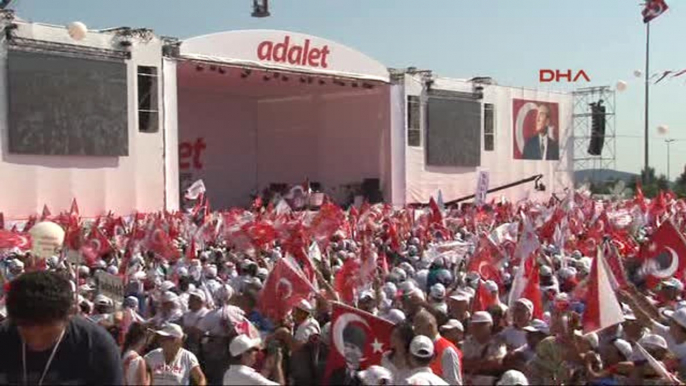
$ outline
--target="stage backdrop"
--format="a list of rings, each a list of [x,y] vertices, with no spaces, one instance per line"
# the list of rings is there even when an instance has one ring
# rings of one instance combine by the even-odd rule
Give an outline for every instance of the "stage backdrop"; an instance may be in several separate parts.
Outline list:
[[[559,132],[559,110],[558,103],[532,100],[518,99],[512,99],[513,128],[513,153],[514,159],[539,160],[559,160],[560,139]],[[544,152],[540,150],[541,141],[536,129],[540,126],[546,132],[547,140],[544,145]],[[541,154],[545,152],[545,157]]]

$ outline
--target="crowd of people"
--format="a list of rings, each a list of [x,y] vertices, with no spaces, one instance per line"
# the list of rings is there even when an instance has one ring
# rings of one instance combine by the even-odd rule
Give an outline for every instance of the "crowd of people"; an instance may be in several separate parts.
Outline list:
[[[568,192],[567,197],[544,203],[500,201],[481,206],[447,209],[433,200],[428,208],[395,208],[380,204],[345,210],[327,201],[318,211],[292,211],[284,201],[225,212],[205,212],[199,205],[185,213],[137,214],[126,220],[110,214],[86,223],[75,210],[47,219],[67,229],[63,250],[41,262],[27,248],[0,248],[3,280],[0,337],[0,384],[251,385],[387,385],[676,384],[686,377],[686,300],[682,300],[685,257],[674,243],[683,243],[684,202],[665,192],[657,198],[597,202],[584,192]],[[601,316],[596,324],[590,322],[598,311],[598,280],[611,282],[610,303],[619,305],[620,315]],[[119,278],[123,284],[120,296],[103,291],[98,278],[103,274]],[[660,241],[661,229],[668,226],[678,232],[678,237]],[[672,255],[656,252],[656,245],[668,245]],[[81,254],[81,261],[66,258],[72,251]],[[0,232],[23,234],[26,229]]]

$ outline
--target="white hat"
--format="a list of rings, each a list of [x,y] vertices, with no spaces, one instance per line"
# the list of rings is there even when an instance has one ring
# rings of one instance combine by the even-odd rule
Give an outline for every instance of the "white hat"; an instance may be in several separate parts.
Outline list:
[[[182,328],[177,324],[171,323],[166,323],[162,329],[155,331],[155,333],[161,336],[167,337],[171,337],[179,339],[183,339],[184,335]]]
[[[668,348],[666,340],[661,336],[654,334],[646,334],[637,342],[646,349],[651,348],[659,348],[666,349]]]
[[[197,289],[193,290],[188,291],[189,296],[194,296],[199,298],[202,302],[206,302],[206,295],[204,291]]]
[[[95,297],[94,302],[97,305],[108,306],[112,306],[113,304],[113,300],[108,297],[102,294],[100,294]]]
[[[411,354],[416,357],[423,358],[431,358],[434,354],[434,346],[433,341],[429,338],[423,335],[417,335],[412,339],[409,350]]]
[[[682,327],[686,328],[686,308],[682,308],[676,311],[665,311],[665,315],[666,315],[677,323]]]
[[[493,320],[491,314],[485,311],[476,311],[472,316],[470,320],[470,324],[481,323],[488,323],[493,324]]]
[[[544,276],[548,276],[552,275],[552,268],[546,265],[542,265],[539,271],[540,275]]]
[[[560,270],[558,274],[559,274],[559,277],[563,279],[567,279],[576,276],[577,272],[577,270],[573,267],[565,267]]]
[[[456,290],[450,297],[450,299],[452,299],[456,301],[465,301],[469,302],[472,297],[468,292],[461,290]]]
[[[490,292],[498,292],[498,285],[492,280],[488,280],[484,282],[484,287]]]
[[[79,275],[87,276],[90,274],[90,270],[89,267],[83,265],[79,267]]]
[[[297,303],[294,308],[296,308],[304,311],[308,313],[312,313],[313,311],[313,307],[310,302],[309,302],[305,299],[301,299],[300,302]]]
[[[367,368],[366,370],[358,372],[358,376],[361,381],[366,385],[379,385],[383,381],[387,382],[391,382],[393,377],[391,372],[387,369],[381,366],[374,365]]]
[[[520,304],[527,308],[530,314],[533,314],[534,308],[532,301],[526,298],[520,298],[514,303],[516,304]]]
[[[398,324],[402,322],[406,319],[404,312],[398,309],[390,309],[386,315],[385,319],[395,324]]]
[[[588,274],[590,271],[592,263],[592,259],[589,257],[582,257],[579,262],[579,270],[580,272]]]
[[[616,339],[613,343],[614,345],[627,360],[633,355],[633,349],[630,343],[625,340],[621,339]]]
[[[242,334],[235,337],[231,342],[229,346],[229,350],[231,355],[235,357],[239,356],[251,349],[255,348],[259,348],[261,342],[260,338],[252,339],[246,335]]]
[[[117,275],[119,270],[118,271],[118,267],[112,265],[107,268],[107,273],[111,274],[112,275]]]
[[[676,278],[672,277],[670,278],[665,280],[660,283],[664,287],[670,287],[675,288],[679,291],[683,291],[684,290],[684,286],[682,282]]]
[[[464,328],[463,324],[459,321],[455,319],[450,319],[443,325],[439,327],[441,331],[445,330],[449,330],[456,329],[460,331],[464,332]]]
[[[177,273],[179,277],[187,277],[189,274],[188,270],[186,267],[182,266],[177,269]]]
[[[178,300],[178,296],[176,293],[169,291],[168,291],[164,293],[161,300],[163,301],[161,302],[175,302]]]
[[[529,384],[527,377],[521,372],[516,370],[509,370],[504,373],[500,379],[496,384],[498,386],[516,386],[514,385],[528,386]]]
[[[548,324],[544,321],[539,319],[535,319],[531,321],[530,325],[523,328],[524,331],[531,332],[541,332],[547,334],[549,334],[549,328]]]
[[[597,333],[593,332],[592,332],[585,335],[584,334],[584,339],[589,343],[594,350],[599,348],[599,338]]]
[[[382,289],[386,296],[391,299],[395,299],[397,294],[397,288],[395,284],[391,282],[387,282],[383,285]]]
[[[161,284],[160,289],[162,292],[166,292],[176,287],[176,285],[172,282],[168,280],[166,281],[165,281]]]
[[[442,300],[444,299],[446,294],[446,290],[444,285],[440,283],[438,283],[433,285],[430,289],[430,296],[435,299]]]
[[[218,271],[217,266],[213,264],[210,264],[206,266],[205,270],[205,274],[207,278],[213,278],[217,276]]]
[[[373,291],[369,290],[363,290],[365,291],[361,291],[357,299],[361,301],[366,298],[372,299],[375,299],[375,295]]]

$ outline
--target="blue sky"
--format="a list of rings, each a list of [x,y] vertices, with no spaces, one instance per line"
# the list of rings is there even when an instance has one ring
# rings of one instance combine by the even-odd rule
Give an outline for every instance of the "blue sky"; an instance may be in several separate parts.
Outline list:
[[[359,50],[391,67],[414,66],[452,77],[491,76],[502,84],[546,89],[551,86],[538,84],[539,68],[584,69],[591,78],[591,85],[613,85],[620,79],[629,83],[627,91],[617,94],[617,169],[636,172],[643,166],[643,81],[633,76],[634,69],[644,69],[645,29],[640,16],[640,0],[478,0],[271,0],[272,16],[265,19],[250,18],[252,0],[16,0],[14,7],[20,17],[32,21],[63,24],[78,20],[93,28],[124,26],[153,28],[157,34],[182,38],[226,30],[259,28],[282,29],[307,33],[334,40]],[[671,175],[675,179],[686,166],[686,75],[651,87],[651,164],[661,173],[666,173],[667,158],[664,137],[657,135],[656,126],[663,124],[670,126],[669,137],[682,140],[671,145]],[[651,25],[651,71],[686,68],[686,0],[666,0],[671,9]],[[573,85],[554,88],[571,90]]]

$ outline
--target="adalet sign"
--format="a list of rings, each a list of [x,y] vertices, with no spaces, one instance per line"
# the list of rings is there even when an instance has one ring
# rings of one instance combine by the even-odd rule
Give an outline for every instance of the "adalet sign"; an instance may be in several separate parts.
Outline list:
[[[328,45],[323,45],[321,48],[313,47],[310,39],[305,39],[302,45],[290,41],[292,36],[286,35],[282,42],[276,43],[272,41],[266,40],[260,43],[257,48],[257,55],[260,60],[272,61],[278,63],[286,63],[294,65],[308,66],[318,68],[328,68],[328,56],[331,52]]]
[[[390,82],[390,75],[387,67],[366,55],[342,44],[319,37],[291,31],[265,30],[241,30],[223,32],[200,36],[184,40],[180,47],[180,57],[184,59],[208,61],[252,68],[261,68],[277,71],[293,71],[331,76],[350,77],[365,80]]]

